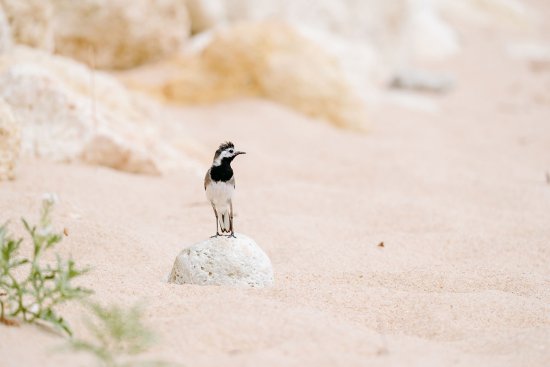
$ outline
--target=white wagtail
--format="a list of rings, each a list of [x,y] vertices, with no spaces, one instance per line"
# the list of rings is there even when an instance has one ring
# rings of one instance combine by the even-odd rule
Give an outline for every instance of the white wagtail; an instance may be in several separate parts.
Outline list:
[[[216,233],[215,237],[219,236],[218,227],[218,223],[222,233],[230,233],[230,236],[234,238],[232,197],[235,189],[235,180],[231,164],[232,160],[237,156],[241,154],[245,154],[245,152],[238,151],[234,148],[234,144],[230,142],[226,142],[221,144],[215,153],[212,166],[207,172],[205,177],[204,184],[206,195],[212,206],[216,217]]]

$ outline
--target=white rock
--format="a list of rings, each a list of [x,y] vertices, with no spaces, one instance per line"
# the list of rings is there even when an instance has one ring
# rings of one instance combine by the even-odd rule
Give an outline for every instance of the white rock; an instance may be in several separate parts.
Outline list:
[[[0,56],[0,95],[7,103],[20,122],[22,129],[22,155],[37,157],[43,157],[59,161],[70,161],[79,160],[133,173],[156,174],[164,172],[179,162],[186,161],[184,156],[162,138],[153,121],[155,108],[148,112],[149,106],[136,96],[132,95],[112,76],[99,72],[92,73],[86,66],[64,57],[50,55],[42,51],[19,46],[12,52]]]
[[[65,0],[48,0],[55,5],[55,48],[56,52],[95,66],[99,68],[116,69],[130,68],[162,57],[178,50],[185,43],[190,30],[186,4],[181,0]]]
[[[0,54],[8,51],[12,48],[13,42],[10,25],[9,24],[5,13],[2,6],[0,1]]]
[[[250,21],[282,21],[300,29],[303,34],[315,42],[334,57],[361,89],[377,79],[383,79],[391,74],[393,59],[403,59],[403,54],[394,50],[401,47],[401,35],[407,19],[407,0],[380,1],[376,0],[319,0],[313,2],[309,0],[232,0],[227,3],[227,17],[231,22]],[[395,57],[392,53],[399,53]]]
[[[444,93],[452,89],[455,83],[452,76],[444,74],[413,69],[406,70],[403,70],[397,74],[391,82],[390,87],[397,89],[405,89],[438,93]]]
[[[52,51],[54,46],[54,22],[52,21],[54,13],[54,9],[50,0],[0,0],[0,5],[3,9],[10,24],[11,32],[13,39],[16,43],[23,44],[33,47],[40,48],[48,51]]]
[[[261,287],[271,286],[274,281],[273,269],[270,259],[252,239],[242,234],[236,234],[236,238],[224,237],[211,238],[183,250],[176,259],[168,282],[180,284],[218,285]]]
[[[252,23],[245,22],[215,31],[207,41],[206,46],[196,54],[181,55],[163,64],[164,66],[179,69],[177,73],[165,80],[161,80],[156,88],[146,85],[143,90],[159,95],[166,100],[187,104],[216,102],[225,99],[255,96],[266,98],[288,106],[309,116],[331,122],[335,125],[362,130],[369,124],[364,102],[356,92],[337,61],[321,47],[304,36],[292,26],[278,22],[268,22]],[[133,81],[127,83],[135,88],[140,88],[140,77],[137,73]]]
[[[191,23],[191,29],[193,33],[201,32],[207,30],[225,22],[227,17],[226,14],[226,4],[224,0],[186,0],[187,8]]]
[[[301,33],[325,50],[336,60],[357,93],[371,104],[373,95],[377,93],[380,85],[384,84],[394,75],[395,71],[409,67],[419,61],[431,61],[452,56],[460,51],[459,39],[452,25],[444,19],[435,3],[442,0],[394,0],[390,1],[368,0],[320,0],[316,1],[304,0],[231,0],[226,3],[226,12],[229,22],[248,21],[282,21],[300,29]]]
[[[369,73],[379,73],[384,71],[389,63],[403,62],[404,57],[419,55],[429,59],[450,56],[459,50],[457,38],[453,29],[439,14],[434,3],[441,0],[394,0],[390,1],[368,0],[320,0],[313,2],[309,0],[233,0],[227,3],[228,18],[232,21],[252,20],[259,21],[269,19],[282,20],[294,25],[326,33],[333,37],[340,38],[342,42],[358,47],[365,45],[369,48],[375,48],[379,64],[369,66],[380,70],[369,70]],[[355,52],[351,51],[339,54],[342,60],[355,59]],[[404,60],[405,64],[411,60]]]
[[[403,36],[405,41],[404,44],[410,48],[409,52],[412,57],[417,60],[435,60],[444,59],[456,55],[460,50],[460,46],[458,41],[458,37],[455,31],[439,14],[435,7],[425,0],[417,0],[411,3],[409,14],[409,18]]]
[[[15,178],[15,166],[18,158],[20,146],[20,137],[21,133],[19,124],[11,110],[11,109],[1,97],[0,99],[0,181]]]
[[[132,67],[153,60],[159,59],[166,55],[174,52],[183,46],[189,34],[190,28],[186,5],[183,0],[38,0],[0,0],[0,5],[9,23],[13,40],[17,43],[58,53],[99,68],[112,69],[120,69]],[[2,49],[2,22],[0,18],[0,53]]]

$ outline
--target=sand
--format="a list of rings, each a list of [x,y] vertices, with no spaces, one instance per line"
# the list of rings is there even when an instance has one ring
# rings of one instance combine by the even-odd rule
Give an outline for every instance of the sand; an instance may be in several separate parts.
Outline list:
[[[161,338],[149,356],[190,366],[550,366],[550,185],[544,176],[550,169],[550,69],[534,70],[527,61],[506,57],[501,38],[489,32],[482,41],[466,44],[466,52],[444,66],[454,72],[459,84],[449,95],[424,97],[436,100],[440,111],[432,113],[411,110],[388,104],[370,110],[373,124],[369,134],[357,134],[314,121],[266,100],[241,100],[205,107],[167,109],[167,125],[179,123],[199,146],[214,148],[228,138],[248,154],[234,161],[237,183],[236,230],[254,238],[269,255],[275,268],[276,286],[266,290],[172,285],[166,282],[174,259],[180,250],[214,233],[214,219],[202,187],[203,173],[191,170],[155,177],[127,174],[99,167],[32,160],[22,160],[16,181],[0,184],[0,220],[13,219],[14,230],[21,215],[35,219],[41,193],[56,192],[61,200],[55,212],[55,223],[70,230],[59,251],[94,269],[81,282],[95,291],[94,298],[102,303],[145,304],[148,323]],[[1,367],[90,365],[86,356],[53,351],[64,339],[44,328],[26,325],[16,328],[0,327],[0,363]],[[81,308],[68,305],[61,308],[78,333],[83,331]],[[196,155],[206,171],[211,153]]]

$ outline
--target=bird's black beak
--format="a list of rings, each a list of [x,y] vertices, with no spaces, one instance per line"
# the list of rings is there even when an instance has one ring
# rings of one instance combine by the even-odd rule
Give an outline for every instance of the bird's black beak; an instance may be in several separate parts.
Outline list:
[[[238,151],[237,151],[233,154],[236,156],[242,154],[246,154],[246,152]]]

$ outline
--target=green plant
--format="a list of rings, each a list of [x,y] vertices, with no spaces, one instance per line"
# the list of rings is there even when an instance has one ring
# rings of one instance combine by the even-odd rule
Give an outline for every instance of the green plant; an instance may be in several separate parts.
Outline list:
[[[94,356],[101,366],[108,367],[149,366],[153,367],[168,366],[165,362],[155,361],[138,361],[134,357],[146,351],[154,342],[153,334],[142,321],[143,314],[141,308],[135,306],[127,310],[115,305],[105,307],[93,302],[90,307],[93,318],[85,321],[92,341],[74,338],[70,340],[70,349],[86,352]]]
[[[31,227],[25,219],[21,219],[26,231],[30,236],[33,244],[32,255],[28,257],[22,257],[19,253],[23,238],[16,239],[8,233],[7,223],[0,227],[0,322],[9,325],[17,324],[19,320],[32,323],[41,320],[54,326],[72,336],[72,332],[67,322],[56,311],[56,306],[67,301],[81,298],[91,293],[88,289],[73,286],[72,281],[86,272],[86,269],[78,269],[72,259],[63,259],[57,253],[55,264],[44,263],[41,258],[44,253],[54,248],[62,239],[62,234],[54,231],[51,221],[51,212],[56,201],[54,195],[46,195],[43,199],[39,224]]]

